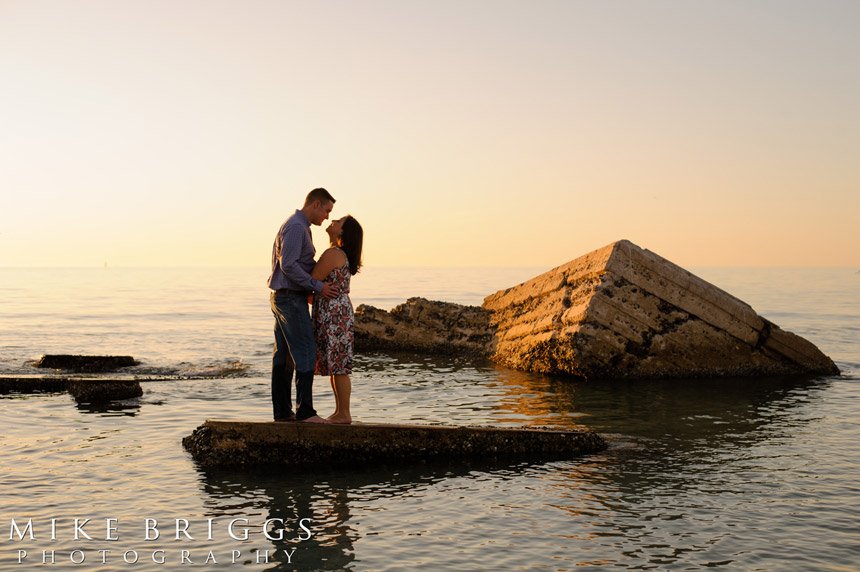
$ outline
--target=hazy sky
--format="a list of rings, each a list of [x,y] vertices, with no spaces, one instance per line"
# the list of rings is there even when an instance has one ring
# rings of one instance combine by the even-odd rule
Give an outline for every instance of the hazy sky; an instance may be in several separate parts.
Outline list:
[[[0,266],[268,265],[273,234],[311,188],[324,185],[338,200],[333,215],[354,214],[366,229],[365,259],[372,265],[554,266],[623,237],[685,266],[860,266],[860,1],[439,1],[103,1],[0,2]],[[313,229],[318,250],[325,246],[324,232]]]

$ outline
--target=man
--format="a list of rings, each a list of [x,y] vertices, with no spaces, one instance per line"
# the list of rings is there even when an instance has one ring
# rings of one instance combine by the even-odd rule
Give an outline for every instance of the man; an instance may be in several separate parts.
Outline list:
[[[271,305],[275,320],[274,332],[275,340],[272,368],[272,398],[275,421],[301,421],[319,423],[326,422],[315,412],[312,401],[312,388],[316,359],[316,350],[312,323],[308,306],[308,293],[332,298],[339,294],[336,286],[312,278],[310,274],[315,264],[315,253],[310,230],[310,224],[319,225],[328,218],[335,201],[325,188],[315,188],[307,195],[303,208],[298,210],[282,224],[275,239],[272,252],[272,272],[267,283],[271,290]],[[294,367],[296,375],[296,413],[292,410],[291,387]]]

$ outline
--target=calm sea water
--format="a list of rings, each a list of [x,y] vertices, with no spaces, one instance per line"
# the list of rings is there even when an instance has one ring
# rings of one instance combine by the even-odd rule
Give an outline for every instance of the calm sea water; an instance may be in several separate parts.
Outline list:
[[[476,462],[378,466],[307,473],[281,469],[212,471],[198,468],[181,446],[180,439],[209,417],[267,420],[270,414],[268,379],[272,323],[263,269],[0,269],[0,375],[35,374],[32,363],[42,353],[129,353],[143,362],[133,372],[162,380],[144,383],[144,396],[103,410],[78,405],[66,394],[0,396],[0,570],[50,569],[127,570],[246,567],[263,570],[540,570],[603,569],[860,570],[860,383],[860,276],[855,269],[695,269],[699,275],[744,300],[778,325],[810,339],[838,363],[842,376],[786,380],[685,380],[639,383],[584,383],[516,372],[467,360],[402,354],[360,355],[354,380],[353,415],[363,421],[586,427],[609,435],[613,446],[604,453],[566,462],[499,464]],[[352,301],[389,308],[412,295],[477,305],[486,294],[529,278],[542,269],[367,269],[354,280]],[[11,519],[22,525],[32,518],[36,540],[9,540]],[[323,378],[316,378],[316,402],[323,414],[331,410],[331,392]],[[284,539],[264,537],[264,520],[283,519]],[[74,540],[74,519],[91,519],[83,528],[93,539]],[[146,541],[145,519],[156,519],[159,539]],[[192,537],[175,540],[177,518]],[[42,565],[43,551],[54,551],[55,564]],[[51,539],[51,519],[57,519],[56,541]],[[18,550],[28,551],[23,564],[18,564]]]

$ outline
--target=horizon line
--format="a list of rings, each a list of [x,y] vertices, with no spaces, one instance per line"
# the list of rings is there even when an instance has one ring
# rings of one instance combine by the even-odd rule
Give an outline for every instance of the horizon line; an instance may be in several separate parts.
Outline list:
[[[270,271],[269,266],[247,265],[119,265],[115,266],[87,265],[63,266],[34,265],[24,266],[8,266],[0,265],[0,270],[23,270],[28,269],[63,270],[79,270],[87,269],[91,270],[134,269],[258,269]],[[370,268],[375,269],[527,269],[544,268],[550,270],[568,262],[550,266],[540,265],[516,265],[504,266],[482,265],[382,265],[363,266],[362,270]],[[750,264],[724,265],[694,264],[687,267],[692,268],[729,269],[835,269],[860,269],[859,265],[755,265]],[[685,267],[675,263],[678,266]]]

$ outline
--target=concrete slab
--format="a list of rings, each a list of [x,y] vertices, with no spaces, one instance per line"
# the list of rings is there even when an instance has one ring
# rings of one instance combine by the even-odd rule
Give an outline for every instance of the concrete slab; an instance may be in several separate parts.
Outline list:
[[[359,423],[348,425],[242,421],[238,420],[208,420],[183,440],[183,444],[201,466],[223,466],[273,464],[294,466],[343,465],[366,464],[375,462],[439,458],[443,459],[513,457],[543,460],[567,458],[600,451],[608,446],[600,435],[589,431],[542,428],[462,427],[458,426]]]
[[[117,356],[107,355],[103,356],[91,355],[46,354],[42,356],[36,364],[37,368],[59,369],[81,373],[111,372],[125,367],[129,367],[139,364],[132,356]]]
[[[2,376],[0,379],[0,394],[19,393],[42,393],[63,392],[67,390],[68,384],[68,379],[24,376]]]
[[[487,296],[482,307],[492,312],[491,323],[495,329],[494,342],[488,350],[492,360],[509,368],[542,373],[571,375],[592,379],[624,379],[716,377],[733,376],[838,375],[836,365],[812,343],[779,327],[758,315],[748,304],[669,261],[626,240],[620,240],[520,284]]]

